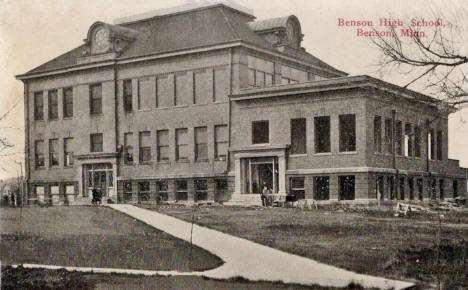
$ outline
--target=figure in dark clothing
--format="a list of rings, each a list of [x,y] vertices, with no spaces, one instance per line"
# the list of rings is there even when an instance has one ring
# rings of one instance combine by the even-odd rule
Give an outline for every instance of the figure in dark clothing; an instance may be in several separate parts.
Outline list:
[[[263,189],[261,193],[262,206],[268,206],[268,203],[266,194],[268,194],[268,189],[266,185],[265,186],[264,184]]]
[[[92,204],[97,205],[101,204],[100,203],[100,192],[95,188],[93,188],[92,191]]]

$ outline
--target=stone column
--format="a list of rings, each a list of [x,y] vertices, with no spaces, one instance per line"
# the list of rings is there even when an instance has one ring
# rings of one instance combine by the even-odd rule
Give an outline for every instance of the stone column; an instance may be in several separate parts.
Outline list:
[[[286,182],[285,178],[286,178],[285,174],[286,168],[286,162],[284,154],[283,156],[278,156],[279,174],[279,183],[278,194],[283,195],[287,194],[286,193]]]
[[[234,173],[235,175],[235,179],[234,194],[240,194],[242,193],[241,186],[241,160],[239,159],[235,159],[235,169]]]

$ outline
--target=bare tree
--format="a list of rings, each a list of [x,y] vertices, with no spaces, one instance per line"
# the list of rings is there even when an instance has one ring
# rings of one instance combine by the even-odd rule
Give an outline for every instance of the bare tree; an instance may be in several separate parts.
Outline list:
[[[8,148],[10,148],[14,146],[7,138],[3,133],[4,131],[1,127],[0,130],[0,152]],[[19,105],[21,100],[19,100],[19,101],[4,113],[1,115],[0,116],[0,124],[2,124],[2,123],[15,108]]]
[[[450,2],[444,2],[445,7],[428,7],[429,17],[422,18],[405,19],[403,26],[393,26],[388,28],[392,35],[382,35],[374,28],[375,36],[370,39],[379,49],[381,56],[378,66],[380,73],[397,70],[408,75],[408,83],[403,87],[406,88],[417,82],[425,93],[458,107],[464,104],[468,104],[468,39],[466,34],[468,17],[468,7],[454,0]],[[415,22],[423,26],[414,26]],[[431,20],[433,25],[429,25]]]

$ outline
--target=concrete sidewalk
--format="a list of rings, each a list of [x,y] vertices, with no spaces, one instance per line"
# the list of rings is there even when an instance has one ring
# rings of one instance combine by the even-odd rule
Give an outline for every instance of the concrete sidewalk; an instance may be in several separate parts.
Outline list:
[[[192,241],[194,245],[204,249],[221,258],[225,263],[220,267],[202,272],[193,272],[192,275],[201,275],[212,278],[221,279],[227,279],[235,277],[242,277],[249,280],[256,281],[262,280],[269,281],[280,281],[286,283],[294,283],[308,285],[314,284],[332,287],[347,287],[352,281],[367,288],[392,289],[403,289],[411,287],[412,283],[359,274],[317,262],[313,260],[284,252],[243,239],[203,227],[194,224]],[[186,241],[190,241],[191,224],[173,217],[130,205],[110,204],[108,206],[178,238]]]

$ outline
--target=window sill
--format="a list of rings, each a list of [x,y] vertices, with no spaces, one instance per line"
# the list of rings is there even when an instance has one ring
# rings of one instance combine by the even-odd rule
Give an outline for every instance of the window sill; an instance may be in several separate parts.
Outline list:
[[[129,163],[125,163],[122,165],[127,166],[133,166],[136,164],[133,162],[127,162]]]
[[[290,157],[294,157],[292,158],[301,157],[306,157],[309,155],[307,154],[292,154],[290,155],[288,156]]]
[[[102,113],[90,113],[90,116],[93,117],[101,117],[105,115]]]
[[[140,162],[137,164],[142,165],[151,165],[154,163],[150,161],[143,161],[145,162]]]
[[[42,167],[35,167],[35,170],[46,170],[46,167],[44,166],[40,166]]]
[[[73,116],[69,116],[71,117],[63,117],[63,120],[72,120],[73,118]]]
[[[217,161],[226,161],[227,159],[227,157],[218,157],[213,160]]]
[[[187,160],[176,160],[176,163],[188,163],[191,161]]]
[[[270,146],[270,143],[254,143],[250,146],[259,147],[266,146]]]
[[[357,153],[357,151],[347,151],[343,152],[338,152],[338,155],[356,155]]]
[[[53,166],[49,166],[49,169],[53,170],[60,169],[59,165],[55,165]]]
[[[314,153],[314,156],[329,156],[333,154],[330,152],[324,152],[322,153]]]
[[[50,118],[49,117],[48,121],[59,121],[59,119],[57,118],[52,118],[54,119]]]
[[[64,169],[71,169],[75,167],[73,165],[69,165],[67,166],[63,166]]]
[[[209,159],[201,159],[199,160],[195,160],[196,163],[206,163],[210,161]]]
[[[137,112],[148,112],[152,111],[152,109],[138,109]]]
[[[170,164],[170,161],[168,160],[160,160],[156,163],[161,164]]]

